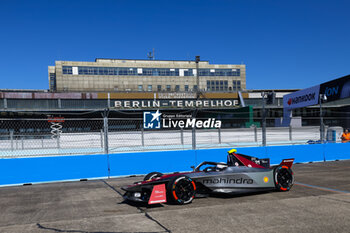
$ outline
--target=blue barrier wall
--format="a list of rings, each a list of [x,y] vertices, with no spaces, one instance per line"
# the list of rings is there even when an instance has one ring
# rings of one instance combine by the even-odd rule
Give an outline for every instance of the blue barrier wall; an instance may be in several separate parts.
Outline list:
[[[226,162],[227,151],[232,148],[221,148],[219,149],[187,150],[173,151],[128,153],[105,155],[91,155],[69,156],[46,157],[16,158],[0,159],[0,185],[7,185],[29,183],[71,180],[98,178],[121,176],[137,174],[145,174],[154,171],[164,172],[187,171],[191,170],[190,166],[198,164],[203,161],[209,161]],[[350,159],[350,143],[329,144],[325,144],[259,147],[237,148],[238,152],[243,154],[252,155],[261,158],[270,158],[271,164],[279,164],[283,158],[295,158],[295,162],[305,162],[316,161]],[[110,167],[110,172],[108,175],[108,167]]]
[[[113,154],[109,155],[110,167],[110,176],[123,176],[133,174],[146,174],[153,171],[158,171],[163,173],[177,171],[185,171],[190,170],[190,166],[194,166],[195,162],[194,150],[185,150],[181,151],[142,152],[136,153]]]
[[[108,168],[107,157],[104,155],[88,155],[84,156],[41,157],[27,158],[22,158],[0,159],[0,185],[20,184],[27,183],[44,182],[79,179],[83,178],[104,177],[108,177]]]

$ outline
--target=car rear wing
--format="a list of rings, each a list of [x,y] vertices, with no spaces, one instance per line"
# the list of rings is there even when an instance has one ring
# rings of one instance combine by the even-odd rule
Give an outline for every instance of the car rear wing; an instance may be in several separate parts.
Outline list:
[[[254,157],[238,153],[235,153],[238,151],[235,149],[233,149],[227,152],[229,153],[228,157],[228,165],[232,165],[236,164],[236,166],[243,166],[261,168],[269,168],[270,166],[270,159],[268,158],[261,159]]]
[[[288,166],[286,167],[291,168],[293,164],[294,160],[294,158],[290,158],[292,159],[286,159],[282,160],[282,163],[281,161],[280,166]]]
[[[237,153],[237,149],[232,149],[227,153],[229,154],[228,159],[228,164],[234,164],[236,161],[240,165],[252,167],[267,168],[271,167],[270,166],[270,160],[269,158],[265,158],[261,159],[254,157],[242,154]],[[289,158],[291,159],[285,159],[278,165],[281,166],[286,166],[289,168],[291,168],[293,164],[294,160],[294,158]]]

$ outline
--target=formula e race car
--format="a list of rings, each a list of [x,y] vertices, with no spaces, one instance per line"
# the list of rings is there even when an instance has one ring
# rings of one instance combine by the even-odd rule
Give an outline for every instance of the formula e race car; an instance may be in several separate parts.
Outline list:
[[[196,197],[204,197],[214,193],[240,194],[244,193],[275,190],[282,191],[289,191],[293,185],[294,181],[293,173],[291,169],[294,159],[285,159],[278,165],[270,167],[270,159],[258,159],[258,158],[236,153],[235,149],[228,151],[227,163],[219,162],[203,162],[196,167],[192,167],[194,171],[190,172],[168,174],[164,175],[158,172],[151,172],[144,177],[144,181],[136,182],[132,185],[121,187],[125,191],[124,199],[134,202],[140,202],[152,204],[169,202],[179,204],[188,204]]]

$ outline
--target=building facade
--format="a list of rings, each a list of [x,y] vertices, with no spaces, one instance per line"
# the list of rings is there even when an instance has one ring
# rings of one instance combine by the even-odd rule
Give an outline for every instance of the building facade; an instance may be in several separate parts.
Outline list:
[[[50,92],[133,92],[137,91],[144,92],[188,92],[197,90],[197,71],[195,61],[146,60],[108,59],[95,59],[95,62],[56,61],[54,66],[48,66]],[[199,61],[198,67],[199,73],[199,90],[209,92],[235,92],[246,89],[246,69],[245,65],[223,65],[211,64],[207,61]]]

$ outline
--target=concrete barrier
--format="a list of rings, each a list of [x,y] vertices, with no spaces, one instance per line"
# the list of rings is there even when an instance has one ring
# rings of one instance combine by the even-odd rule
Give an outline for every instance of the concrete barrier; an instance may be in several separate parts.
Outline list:
[[[11,185],[19,185],[27,183],[35,183],[87,179],[113,177],[140,174],[145,174],[154,171],[158,171],[164,173],[178,171],[189,171],[191,165],[196,165],[203,161],[209,161],[226,162],[227,151],[232,148],[220,148],[218,149],[186,150],[174,151],[148,152],[92,155],[63,156],[47,157],[11,158],[0,159],[0,186]],[[284,146],[255,147],[237,148],[239,153],[255,156],[261,158],[270,158],[271,164],[279,164],[283,158],[295,158],[295,162],[314,162],[335,160],[350,159],[350,143],[330,143],[323,144]]]

